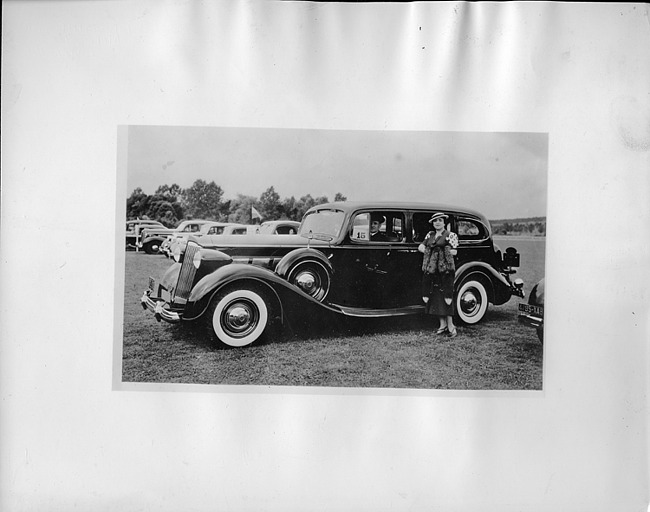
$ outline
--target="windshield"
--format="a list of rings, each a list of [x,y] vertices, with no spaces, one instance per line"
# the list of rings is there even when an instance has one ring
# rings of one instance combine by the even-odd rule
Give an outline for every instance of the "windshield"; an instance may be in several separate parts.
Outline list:
[[[333,209],[324,209],[311,212],[305,215],[301,224],[299,234],[303,236],[309,236],[310,231],[315,235],[323,235],[336,239],[341,231],[345,216],[344,211]]]

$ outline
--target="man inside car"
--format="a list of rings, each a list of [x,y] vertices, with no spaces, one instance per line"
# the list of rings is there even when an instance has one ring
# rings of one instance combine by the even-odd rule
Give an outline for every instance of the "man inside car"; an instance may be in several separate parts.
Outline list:
[[[386,235],[380,231],[380,227],[386,220],[384,216],[380,214],[372,214],[370,222],[370,240],[374,242],[383,242],[387,241]]]

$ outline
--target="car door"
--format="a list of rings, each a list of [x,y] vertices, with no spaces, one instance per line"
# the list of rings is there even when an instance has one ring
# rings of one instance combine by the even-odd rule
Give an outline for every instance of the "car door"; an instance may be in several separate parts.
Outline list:
[[[399,260],[399,265],[402,269],[402,278],[407,287],[403,291],[405,301],[411,305],[418,305],[422,304],[422,295],[421,290],[423,254],[418,250],[418,246],[423,242],[426,236],[433,228],[429,221],[434,213],[441,211],[438,209],[427,211],[415,211],[409,212],[409,226],[410,236],[407,244],[396,256]],[[449,214],[450,215],[446,229],[452,229],[453,216]]]
[[[337,273],[337,285],[336,296],[340,298],[343,304],[361,308],[376,309],[388,309],[402,306],[404,302],[403,293],[404,284],[401,280],[401,270],[399,266],[399,259],[395,257],[397,249],[405,246],[404,228],[405,224],[405,213],[400,211],[361,211],[352,216],[347,237],[343,247],[334,254],[332,262]],[[373,236],[371,222],[375,217],[381,217],[382,221],[377,236]]]

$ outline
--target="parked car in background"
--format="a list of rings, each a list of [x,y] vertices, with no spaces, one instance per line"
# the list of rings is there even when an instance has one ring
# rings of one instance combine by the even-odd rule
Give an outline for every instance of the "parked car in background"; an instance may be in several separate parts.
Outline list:
[[[234,224],[224,228],[222,235],[245,235],[258,234],[259,230],[259,225],[250,225],[238,224]]]
[[[510,281],[519,264],[519,254],[513,247],[502,252],[493,242],[490,224],[485,216],[471,209],[427,203],[363,203],[343,202],[318,205],[307,211],[299,228],[299,236],[283,235],[223,236],[211,246],[205,243],[208,237],[190,238],[184,255],[158,280],[152,278],[140,301],[157,319],[172,322],[201,321],[210,337],[221,346],[240,347],[250,345],[263,337],[272,325],[281,325],[292,318],[310,318],[321,313],[370,318],[417,314],[425,312],[421,295],[422,257],[417,248],[431,228],[429,220],[435,211],[449,214],[449,228],[458,235],[454,300],[458,317],[462,322],[473,324],[483,320],[489,305],[505,304],[514,295],[523,297],[523,280]],[[371,214],[385,218],[380,230],[384,235],[382,242],[371,240],[369,234]]]
[[[518,321],[526,325],[535,328],[540,342],[543,342],[544,314],[545,292],[545,278],[542,278],[531,290],[527,303],[518,303]]]
[[[137,247],[144,250],[148,254],[153,254],[158,253],[162,244],[168,236],[178,233],[197,233],[202,225],[210,221],[194,219],[196,220],[184,220],[175,228],[148,228],[143,231],[142,235]]]
[[[180,246],[180,251],[183,251],[190,236],[199,237],[207,235],[221,235],[227,227],[234,226],[242,226],[236,223],[209,221],[201,225],[198,231],[183,231],[170,234],[161,245],[159,251],[171,258]]]
[[[259,227],[258,234],[289,234],[293,235],[298,233],[300,222],[287,220],[276,220],[274,221],[267,221],[262,223]]]
[[[126,220],[126,248],[136,248],[140,238],[142,230],[146,228],[166,228],[163,224],[154,220],[142,219]]]

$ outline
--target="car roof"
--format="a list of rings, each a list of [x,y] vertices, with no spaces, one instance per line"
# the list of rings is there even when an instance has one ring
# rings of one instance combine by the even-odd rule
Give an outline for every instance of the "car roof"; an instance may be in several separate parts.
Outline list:
[[[183,220],[179,222],[175,229],[188,224],[197,224],[201,225],[214,221],[210,221],[199,219],[191,219],[187,220]]]
[[[365,210],[424,210],[428,211],[437,210],[443,211],[448,213],[467,214],[474,216],[487,222],[487,218],[481,213],[475,210],[469,208],[453,205],[440,203],[385,201],[346,201],[344,202],[333,202],[316,205],[310,208],[308,212],[331,208],[339,209],[347,213],[352,211]]]
[[[224,222],[213,221],[209,221],[205,223],[204,224],[204,225],[209,226],[224,226],[235,225],[234,223]]]
[[[294,221],[286,219],[282,219],[284,220],[278,220],[266,221],[261,224],[262,225],[273,225],[284,224],[297,225],[301,223],[298,221]]]

